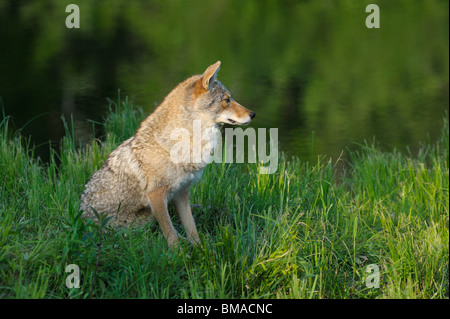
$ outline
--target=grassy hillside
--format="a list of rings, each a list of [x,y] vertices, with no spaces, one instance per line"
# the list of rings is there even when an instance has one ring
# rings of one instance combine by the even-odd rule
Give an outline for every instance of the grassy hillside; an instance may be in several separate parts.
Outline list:
[[[259,175],[257,164],[212,164],[208,166],[201,181],[191,189],[193,209],[203,244],[195,248],[184,242],[177,252],[169,249],[157,224],[133,230],[108,230],[100,234],[98,227],[84,224],[78,212],[79,196],[91,174],[100,167],[109,152],[123,140],[131,136],[144,116],[143,111],[126,101],[111,104],[111,111],[103,124],[108,133],[102,141],[93,140],[86,146],[80,146],[68,128],[59,154],[52,150],[49,163],[43,163],[33,157],[33,151],[26,139],[8,130],[8,117],[2,117],[0,124],[0,298],[101,298],[431,298],[448,298],[449,240],[449,133],[448,120],[444,119],[441,139],[424,144],[417,156],[409,156],[398,152],[384,153],[371,144],[361,146],[351,153],[345,171],[337,170],[338,165],[321,157],[311,164],[280,154],[278,173],[270,175]],[[79,265],[81,277],[81,288],[67,288],[65,267],[70,264]],[[380,271],[380,288],[367,287],[366,280],[370,283],[367,265],[375,265]],[[183,234],[179,220],[174,216],[175,227]]]

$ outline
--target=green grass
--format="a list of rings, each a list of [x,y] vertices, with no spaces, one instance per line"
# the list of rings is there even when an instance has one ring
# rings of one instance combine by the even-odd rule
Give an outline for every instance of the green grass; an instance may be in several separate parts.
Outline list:
[[[444,120],[441,140],[424,145],[416,156],[406,155],[399,152],[385,153],[373,145],[362,145],[351,153],[344,172],[337,170],[337,164],[320,157],[314,164],[280,154],[278,173],[270,175],[259,175],[257,164],[212,164],[207,167],[201,181],[193,187],[191,203],[195,204],[193,210],[203,242],[197,248],[183,242],[179,250],[170,251],[158,226],[154,224],[144,228],[100,232],[97,226],[83,223],[78,212],[79,196],[91,174],[100,167],[106,157],[120,142],[133,134],[145,114],[126,100],[111,103],[110,113],[104,122],[106,136],[102,141],[96,140],[85,146],[80,146],[69,129],[61,144],[60,155],[51,149],[50,163],[43,163],[33,158],[33,149],[24,138],[8,130],[8,118],[4,117],[0,122],[0,298],[87,298],[91,293],[93,298],[448,298],[449,294],[449,134],[448,119]],[[80,266],[81,284],[80,289],[66,287],[66,267],[69,263]],[[371,264],[378,265],[380,272],[380,288],[368,288],[366,267]],[[183,233],[179,220],[174,216],[175,227]]]

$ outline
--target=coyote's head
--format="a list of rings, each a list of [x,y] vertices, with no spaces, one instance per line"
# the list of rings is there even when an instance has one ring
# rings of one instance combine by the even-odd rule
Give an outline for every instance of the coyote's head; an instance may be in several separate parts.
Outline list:
[[[195,82],[193,92],[194,105],[198,111],[212,119],[217,123],[225,123],[235,125],[244,125],[249,123],[254,118],[256,113],[244,107],[234,100],[228,90],[221,82],[217,80],[217,74],[221,64],[220,60],[214,64],[208,67],[200,78]]]

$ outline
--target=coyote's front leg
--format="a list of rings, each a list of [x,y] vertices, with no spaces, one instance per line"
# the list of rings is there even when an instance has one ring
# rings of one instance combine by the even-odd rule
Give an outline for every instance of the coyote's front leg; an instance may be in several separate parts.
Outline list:
[[[195,222],[193,218],[192,213],[189,202],[190,198],[190,193],[188,187],[184,188],[174,197],[174,203],[180,218],[182,224],[186,231],[187,236],[190,241],[194,244],[198,244],[200,241],[198,233]]]
[[[178,235],[172,223],[168,212],[167,199],[167,193],[165,189],[161,188],[147,194],[147,196],[153,213],[157,219],[160,226],[167,240],[169,246],[173,247],[177,245],[179,241],[178,239]]]

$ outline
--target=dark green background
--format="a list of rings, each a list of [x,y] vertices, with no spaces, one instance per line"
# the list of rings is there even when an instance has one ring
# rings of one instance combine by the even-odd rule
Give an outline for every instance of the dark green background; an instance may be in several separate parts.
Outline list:
[[[448,1],[416,1],[412,0],[366,1],[355,0],[277,1],[273,0],[157,1],[133,1],[103,0],[63,1],[59,0],[37,1],[0,0],[0,93],[6,114],[12,116],[15,128],[32,137],[37,146],[36,153],[45,160],[49,149],[48,140],[56,149],[64,130],[60,115],[74,115],[76,136],[85,140],[93,133],[92,126],[86,119],[100,121],[109,108],[105,98],[117,99],[117,89],[149,113],[176,84],[191,75],[201,73],[211,63],[222,60],[219,78],[231,91],[239,102],[257,113],[253,127],[277,127],[282,150],[309,160],[319,153],[335,158],[354,142],[375,141],[386,151],[396,147],[404,152],[409,145],[413,151],[423,142],[435,139],[441,131],[443,117],[448,116],[449,80]],[[78,4],[81,11],[81,29],[67,29],[65,8],[70,3]],[[381,29],[367,29],[365,6],[373,2],[380,7]],[[102,136],[101,128],[97,127],[97,136]]]

